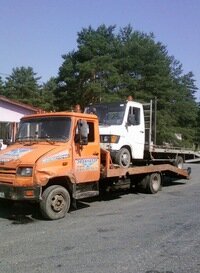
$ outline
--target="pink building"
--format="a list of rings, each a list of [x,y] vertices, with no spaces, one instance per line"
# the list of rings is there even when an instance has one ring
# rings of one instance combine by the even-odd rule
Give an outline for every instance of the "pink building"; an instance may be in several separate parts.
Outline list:
[[[1,143],[3,139],[12,138],[10,139],[14,140],[18,124],[20,120],[24,115],[33,114],[40,112],[41,112],[41,109],[19,102],[8,99],[4,96],[0,96],[0,141]]]

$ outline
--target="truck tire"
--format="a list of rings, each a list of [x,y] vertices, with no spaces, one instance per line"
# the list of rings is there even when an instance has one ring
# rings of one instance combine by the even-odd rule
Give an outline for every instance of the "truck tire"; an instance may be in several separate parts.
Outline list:
[[[131,160],[131,156],[129,150],[126,148],[121,148],[117,153],[115,157],[115,160],[114,160],[116,164],[120,165],[121,167],[128,168],[130,166]]]
[[[177,168],[182,169],[183,169],[183,164],[184,162],[183,157],[179,156],[177,156],[175,160],[175,164],[174,164]]]
[[[161,188],[161,177],[160,173],[152,173],[148,175],[146,187],[146,191],[151,194],[154,194],[158,192]]]
[[[59,219],[65,217],[65,214],[69,211],[70,205],[71,200],[69,192],[63,187],[58,185],[54,185],[45,189],[42,195],[42,199],[40,203],[40,209],[43,216],[47,219],[54,220]]]

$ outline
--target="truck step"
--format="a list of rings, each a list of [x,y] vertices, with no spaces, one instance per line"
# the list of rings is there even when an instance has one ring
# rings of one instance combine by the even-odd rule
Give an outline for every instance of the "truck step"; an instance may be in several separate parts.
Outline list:
[[[77,199],[82,199],[92,197],[97,196],[99,195],[99,191],[86,191],[84,192],[77,192],[73,194],[73,198],[79,200]]]

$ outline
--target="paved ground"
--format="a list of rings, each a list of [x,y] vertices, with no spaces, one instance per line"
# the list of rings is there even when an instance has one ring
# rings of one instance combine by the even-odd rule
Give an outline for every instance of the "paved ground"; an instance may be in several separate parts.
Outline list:
[[[45,221],[40,218],[36,208],[27,207],[22,210],[18,206],[13,210],[8,208],[6,204],[1,204],[0,213],[0,273],[46,272],[51,273],[121,273],[200,273],[200,182],[199,175],[200,165],[192,165],[192,179],[188,181],[177,181],[173,184],[163,187],[162,191],[155,195],[131,193],[119,195],[113,195],[110,200],[102,201],[95,199],[79,204],[78,210],[72,211],[66,218],[56,221]],[[20,214],[26,211],[26,217]]]

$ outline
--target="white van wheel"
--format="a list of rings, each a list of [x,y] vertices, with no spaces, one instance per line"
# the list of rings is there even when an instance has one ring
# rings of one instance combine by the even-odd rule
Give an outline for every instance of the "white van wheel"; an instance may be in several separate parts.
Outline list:
[[[123,148],[121,149],[117,152],[117,153],[115,157],[115,163],[121,166],[122,167],[126,168],[130,166],[131,160],[131,156],[129,150],[127,148]]]

